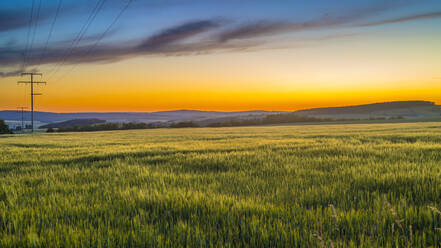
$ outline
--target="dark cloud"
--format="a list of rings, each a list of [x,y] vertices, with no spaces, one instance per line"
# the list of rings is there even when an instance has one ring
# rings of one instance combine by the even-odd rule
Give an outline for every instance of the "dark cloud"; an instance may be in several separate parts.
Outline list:
[[[66,59],[66,64],[79,63],[104,62],[111,62],[140,55],[160,55],[173,56],[189,54],[201,54],[210,53],[216,51],[242,51],[252,47],[257,47],[263,43],[259,41],[245,41],[227,42],[230,38],[219,39],[219,32],[215,32],[230,22],[217,19],[202,20],[192,21],[165,29],[157,33],[138,42],[132,41],[115,45],[105,44],[95,48],[93,45],[83,45],[73,49],[71,55]],[[58,63],[63,60],[70,42],[59,42],[47,49],[43,57],[41,48],[36,47],[33,52],[27,59],[28,65]],[[0,64],[6,66],[19,65],[22,61],[23,55],[23,51],[18,49],[4,49],[0,54]],[[253,35],[259,35],[264,32],[266,33],[287,28],[283,23],[267,23],[263,21],[259,25],[255,25],[253,30],[248,29],[247,37],[253,37]],[[202,34],[209,34],[206,38],[200,38]],[[92,40],[94,36],[89,37]]]
[[[194,38],[201,34],[214,30],[221,25],[221,21],[213,19],[214,20],[205,20],[193,21],[178,25],[174,27],[168,28],[144,39],[140,42],[131,41],[127,42],[123,45],[102,45],[95,48],[93,44],[89,45],[83,45],[73,49],[66,63],[108,62],[117,61],[126,58],[144,54],[162,54],[169,55],[174,54],[191,53],[195,52],[199,49],[201,51],[214,48],[217,44],[207,41],[195,41],[189,44],[184,44],[186,39]],[[48,49],[42,59],[40,60],[42,49],[37,47],[32,54],[26,61],[30,65],[40,63],[44,64],[57,63],[63,60],[69,43],[59,42],[56,46],[52,46]],[[2,49],[0,55],[0,65],[17,65],[21,63],[23,51],[18,49]]]
[[[141,50],[154,50],[186,39],[197,35],[214,29],[220,27],[220,21],[214,20],[200,20],[190,22],[174,27],[165,30],[147,39],[137,47]]]
[[[222,42],[226,42],[230,40],[239,39],[245,39],[254,38],[260,36],[268,35],[276,33],[290,30],[292,25],[291,23],[283,22],[276,22],[270,21],[263,20],[248,24],[232,29],[228,30],[224,32],[219,35],[219,40]]]

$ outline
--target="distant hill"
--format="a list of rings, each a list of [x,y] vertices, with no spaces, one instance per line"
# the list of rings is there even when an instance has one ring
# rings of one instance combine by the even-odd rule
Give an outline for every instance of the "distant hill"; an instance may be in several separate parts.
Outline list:
[[[106,122],[105,120],[95,119],[72,119],[74,120],[70,120],[61,122],[53,123],[41,126],[38,128],[57,128],[68,127],[83,126],[87,126],[105,123]]]
[[[78,113],[68,113],[34,112],[34,120],[47,123],[61,122],[76,119],[98,119],[105,120],[109,122],[142,122],[146,123],[161,122],[175,122],[193,120],[202,120],[211,118],[235,117],[253,115],[265,115],[277,113],[282,113],[278,111],[251,111],[229,112],[208,111],[186,110],[178,110],[174,111],[146,112],[131,113],[129,112],[121,112],[99,113],[92,112]],[[11,121],[21,121],[21,112],[5,110],[7,111],[0,111],[0,119]],[[25,120],[30,121],[30,112],[26,111],[25,113]]]
[[[76,113],[65,113],[35,112],[33,120],[45,123],[63,122],[78,119],[98,119],[110,122],[126,123],[130,122],[159,123],[195,122],[203,126],[212,123],[230,121],[239,121],[257,119],[262,119],[269,115],[288,113],[293,113],[317,118],[336,119],[360,119],[401,117],[406,118],[418,118],[441,117],[441,107],[432,102],[424,101],[396,101],[394,102],[389,102],[352,106],[307,109],[292,112],[276,111],[245,111],[231,112],[209,111],[187,110],[162,111],[158,112],[137,112],[139,113],[125,112],[95,113],[94,112]],[[21,113],[17,111],[0,111],[0,118],[10,123],[21,120]],[[29,121],[30,113],[25,111],[25,120]]]
[[[397,101],[393,102],[387,102],[362,105],[338,107],[319,108],[296,111],[295,113],[314,117],[338,119],[362,119],[383,117],[388,118],[400,116],[404,118],[416,118],[437,117],[441,116],[441,110],[440,106],[436,105],[432,102],[426,101]]]

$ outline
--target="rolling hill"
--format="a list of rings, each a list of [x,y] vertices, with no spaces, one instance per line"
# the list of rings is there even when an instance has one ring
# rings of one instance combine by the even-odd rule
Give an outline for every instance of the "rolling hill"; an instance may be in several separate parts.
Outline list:
[[[321,118],[344,119],[362,119],[377,118],[381,117],[388,118],[400,116],[404,118],[420,118],[437,117],[441,116],[441,107],[432,102],[426,101],[396,101],[392,102],[388,102],[351,106],[338,107],[318,108],[295,111],[296,114],[304,115]]]
[[[48,123],[63,122],[75,119],[98,119],[110,122],[118,122],[122,123],[131,122],[158,123],[169,123],[187,121],[192,121],[202,125],[219,122],[252,119],[262,119],[269,115],[285,113],[291,113],[319,118],[336,119],[356,119],[385,118],[400,117],[408,119],[417,118],[429,118],[441,116],[441,107],[432,102],[426,101],[397,101],[391,102],[377,103],[353,106],[319,108],[300,110],[292,112],[274,111],[250,111],[228,112],[211,111],[183,110],[152,112],[119,112],[97,113],[93,112],[69,113],[35,112],[35,120],[44,123]],[[7,110],[5,111],[0,111],[0,119],[10,121],[21,121],[21,112]],[[29,120],[30,112],[25,112],[26,120]]]

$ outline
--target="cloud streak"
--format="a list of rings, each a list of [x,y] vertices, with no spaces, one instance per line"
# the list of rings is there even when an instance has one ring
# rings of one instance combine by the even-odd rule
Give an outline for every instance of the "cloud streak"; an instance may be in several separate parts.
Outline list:
[[[8,72],[0,72],[0,77],[6,77],[21,76],[22,73],[29,72],[35,72],[37,71],[33,70],[28,71],[23,69],[20,69],[16,70]]]
[[[250,23],[237,27],[228,30],[219,35],[219,39],[224,42],[232,40],[249,39],[273,35],[281,33],[288,33],[301,32],[315,30],[335,28],[351,26],[356,26],[360,27],[367,26],[375,26],[390,23],[395,23],[421,19],[438,18],[440,17],[439,12],[415,15],[395,19],[385,20],[369,23],[361,24],[357,23],[368,17],[370,17],[385,11],[403,6],[408,4],[408,2],[390,2],[382,4],[358,9],[350,11],[342,15],[332,15],[328,13],[318,18],[302,22],[276,21],[271,21],[263,20]]]
[[[375,22],[368,23],[357,25],[360,27],[376,26],[381,25],[406,22],[417,20],[430,19],[441,18],[441,11],[437,11],[439,12],[426,13],[414,15],[403,17],[392,19],[383,20]]]
[[[214,49],[219,47],[212,42],[198,40],[191,43],[185,43],[186,39],[195,38],[201,34],[216,30],[222,23],[218,20],[204,20],[192,21],[168,28],[146,38],[139,42],[133,41],[125,42],[133,45],[102,45],[96,48],[92,45],[84,45],[74,49],[67,62],[68,63],[111,62],[140,55],[153,55],[157,54],[170,55],[177,55],[185,53],[196,53],[201,51]],[[46,50],[45,56],[40,61],[42,49],[37,47],[28,59],[28,65],[34,65],[40,63],[44,64],[57,63],[63,59],[68,44],[61,42],[56,46]],[[12,66],[20,64],[23,51],[19,49],[0,49],[0,65],[7,66]],[[3,77],[9,73],[2,73]]]
[[[19,69],[21,70],[16,70],[8,72],[0,72],[0,77],[10,77],[17,76],[22,75],[20,74],[24,72],[24,70]]]
[[[137,48],[140,50],[157,50],[167,46],[174,43],[196,36],[200,34],[217,28],[221,25],[220,21],[212,20],[200,20],[190,22],[174,27],[164,30],[157,34],[150,37],[141,43]]]

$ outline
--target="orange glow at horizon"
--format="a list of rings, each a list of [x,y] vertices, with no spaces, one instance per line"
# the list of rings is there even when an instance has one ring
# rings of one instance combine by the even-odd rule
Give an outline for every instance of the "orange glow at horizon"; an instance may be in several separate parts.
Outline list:
[[[104,94],[100,95],[76,97],[74,96],[67,98],[58,97],[46,98],[41,97],[36,99],[36,110],[52,112],[149,112],[186,109],[191,110],[224,111],[228,112],[233,111],[261,110],[274,111],[291,111],[310,108],[344,106],[366,104],[380,102],[418,100],[432,101],[437,104],[441,104],[441,89],[422,90],[418,91],[414,90],[409,91],[405,90],[397,91],[397,90],[350,92],[323,92],[319,93],[305,92],[301,93],[289,92],[191,92],[160,92],[121,94]],[[8,109],[16,109],[12,107]]]

